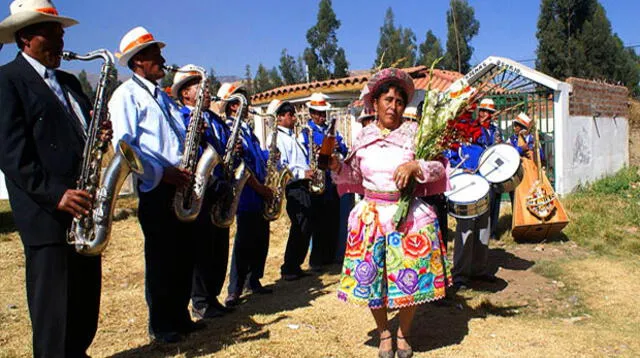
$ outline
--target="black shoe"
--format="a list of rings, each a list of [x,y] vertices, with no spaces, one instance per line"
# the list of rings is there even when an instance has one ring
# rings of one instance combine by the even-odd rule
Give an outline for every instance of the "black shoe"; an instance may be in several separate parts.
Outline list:
[[[191,312],[194,319],[199,320],[216,318],[224,316],[225,312],[215,307],[209,305],[200,309],[196,308],[192,308]]]
[[[229,294],[225,300],[225,306],[228,307],[232,307],[237,306],[240,302],[240,297],[238,294],[232,293],[233,294]]]
[[[214,309],[219,311],[225,314],[233,312],[235,309],[231,307],[227,307],[227,306],[221,304],[219,301],[216,300],[210,303],[208,308],[209,310]]]
[[[206,329],[207,326],[205,322],[201,321],[193,322],[194,321],[190,321],[186,323],[183,326],[179,327],[178,332],[182,334],[189,334],[198,331]]]
[[[264,295],[273,293],[273,289],[264,287],[265,286],[258,286],[260,287],[252,288],[250,289],[251,293],[256,294]]]
[[[151,338],[156,342],[163,344],[171,344],[180,342],[183,339],[181,335],[177,332],[157,332],[159,333],[155,333],[151,334]]]
[[[301,272],[290,274],[282,274],[282,278],[286,281],[293,281],[301,279],[301,278],[311,276],[311,274],[306,272],[301,271]]]
[[[468,290],[468,286],[464,283],[460,282],[457,282],[453,284],[453,289],[457,292],[461,291],[465,291]]]

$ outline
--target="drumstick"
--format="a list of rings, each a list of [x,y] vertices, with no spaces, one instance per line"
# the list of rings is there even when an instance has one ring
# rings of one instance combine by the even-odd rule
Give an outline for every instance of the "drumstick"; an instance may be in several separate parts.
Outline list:
[[[473,181],[468,184],[462,187],[458,188],[453,191],[446,193],[445,192],[445,196],[450,196],[456,194],[456,193],[469,187],[470,186],[476,185],[476,183],[477,182]]]
[[[459,168],[469,157],[469,155],[467,154],[465,154],[462,160],[452,169],[448,172],[448,175],[451,175],[455,170],[459,169]]]
[[[479,169],[489,158],[494,152],[495,154],[495,149],[493,149],[493,151],[486,156],[483,160],[483,161],[479,163],[478,167],[472,172],[472,174],[476,174],[479,170]]]

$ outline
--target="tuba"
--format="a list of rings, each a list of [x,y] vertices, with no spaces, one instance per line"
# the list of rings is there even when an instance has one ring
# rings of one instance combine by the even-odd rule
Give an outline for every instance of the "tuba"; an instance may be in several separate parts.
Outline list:
[[[194,221],[200,213],[209,179],[214,169],[221,161],[220,157],[214,148],[208,143],[204,144],[202,155],[199,155],[199,151],[202,140],[202,129],[204,125],[204,114],[203,107],[208,91],[206,71],[200,67],[194,67],[194,71],[198,73],[201,77],[200,86],[197,91],[195,107],[191,114],[191,119],[186,134],[184,149],[179,168],[186,169],[192,173],[191,181],[188,186],[177,189],[174,197],[173,206],[176,216],[180,221],[187,222]],[[175,66],[166,66],[165,68],[170,71],[175,72],[179,71]]]
[[[263,216],[266,221],[275,221],[280,217],[283,205],[285,192],[285,188],[288,183],[293,177],[291,171],[286,167],[279,169],[278,165],[280,157],[280,153],[277,147],[277,137],[278,133],[276,116],[272,114],[255,114],[262,116],[267,116],[272,119],[271,128],[271,140],[269,148],[269,155],[267,163],[267,172],[265,181],[265,185],[269,187],[274,193],[272,201],[265,201]]]
[[[114,57],[110,52],[104,49],[99,49],[84,55],[79,55],[65,50],[62,55],[63,59],[70,61],[74,60],[89,61],[101,58],[104,62],[101,69],[100,78],[96,90],[96,96],[93,108],[93,112],[84,149],[82,166],[77,188],[88,192],[93,197],[92,208],[88,215],[73,219],[67,238],[68,243],[75,246],[76,251],[82,255],[93,256],[101,254],[108,244],[116,199],[127,176],[132,172],[138,175],[143,174],[143,167],[137,155],[129,145],[121,140],[117,144],[114,156],[103,173],[101,173],[103,152],[110,144],[98,138],[101,122],[110,120],[106,104],[114,88],[115,76]]]
[[[211,219],[214,225],[223,228],[229,227],[233,222],[239,203],[240,195],[244,186],[251,175],[250,171],[246,166],[239,153],[235,150],[242,139],[240,135],[241,125],[243,113],[247,105],[247,100],[242,94],[234,94],[224,101],[228,102],[236,100],[240,100],[240,105],[234,118],[231,128],[231,132],[225,150],[225,154],[223,160],[223,179],[230,184],[231,190],[214,203],[211,209]]]

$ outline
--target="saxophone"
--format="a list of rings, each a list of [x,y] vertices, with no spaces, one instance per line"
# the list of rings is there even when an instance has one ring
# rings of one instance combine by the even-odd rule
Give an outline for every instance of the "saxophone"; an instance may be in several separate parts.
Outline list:
[[[214,148],[208,143],[204,143],[204,149],[201,156],[199,156],[199,150],[202,143],[202,129],[204,125],[204,116],[203,105],[208,91],[206,71],[203,68],[197,67],[193,69],[201,76],[200,86],[196,95],[196,101],[187,130],[184,148],[179,168],[186,169],[192,173],[191,181],[189,185],[176,190],[173,205],[175,214],[180,221],[187,222],[194,221],[200,213],[209,179],[214,169],[221,161],[220,157]],[[171,66],[165,66],[166,69],[173,72],[177,72],[178,68]]]
[[[294,176],[287,167],[279,170],[278,165],[280,157],[280,153],[277,147],[277,137],[278,133],[276,116],[272,114],[255,114],[272,118],[271,129],[271,140],[269,148],[269,155],[267,163],[267,172],[265,181],[265,185],[269,187],[274,192],[273,199],[264,203],[264,209],[263,216],[266,221],[275,221],[281,216],[285,192],[285,188],[288,183]]]
[[[229,227],[233,222],[239,203],[240,195],[244,186],[249,178],[252,174],[245,164],[239,154],[235,149],[242,139],[240,135],[241,125],[243,113],[247,105],[247,100],[242,94],[234,94],[224,101],[228,102],[236,100],[240,100],[240,106],[237,111],[236,115],[233,119],[233,123],[231,127],[231,132],[225,150],[225,154],[223,160],[223,179],[227,181],[231,187],[231,191],[215,202],[211,209],[211,219],[214,225],[223,228]]]
[[[309,183],[309,189],[312,194],[316,194],[318,195],[323,193],[325,189],[326,172],[318,167],[318,156],[319,148],[315,143],[313,139],[313,130],[307,125],[309,124],[301,125],[301,132],[307,132],[308,145],[309,161],[309,165],[310,169],[313,173],[311,179]]]
[[[63,51],[62,58],[68,61],[74,60],[89,61],[101,58],[104,62],[101,69],[100,78],[96,90],[96,96],[93,108],[93,112],[84,149],[82,166],[77,188],[88,192],[93,197],[92,208],[88,215],[73,219],[67,238],[68,243],[75,246],[76,251],[82,255],[93,256],[101,254],[108,244],[116,199],[127,176],[132,172],[138,175],[143,174],[143,167],[137,155],[129,145],[121,140],[116,145],[115,154],[102,175],[102,166],[103,150],[109,146],[108,142],[103,141],[99,138],[100,122],[109,121],[109,115],[106,104],[114,88],[115,78],[114,56],[104,48],[81,55],[67,51]]]

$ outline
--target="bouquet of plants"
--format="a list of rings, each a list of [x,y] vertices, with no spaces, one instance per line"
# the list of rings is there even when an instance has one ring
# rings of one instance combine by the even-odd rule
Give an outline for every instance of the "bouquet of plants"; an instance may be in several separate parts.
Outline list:
[[[453,83],[447,91],[443,92],[431,89],[431,80],[425,94],[424,103],[422,107],[422,115],[418,120],[418,128],[414,139],[415,151],[415,159],[432,160],[439,158],[452,142],[456,141],[455,119],[467,110],[469,105],[473,103],[479,98],[477,93],[463,78]],[[403,223],[407,215],[417,182],[412,178],[402,191],[397,210],[394,216],[394,221],[397,228]],[[431,75],[434,66],[437,62],[431,66]]]

